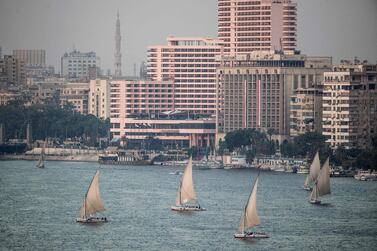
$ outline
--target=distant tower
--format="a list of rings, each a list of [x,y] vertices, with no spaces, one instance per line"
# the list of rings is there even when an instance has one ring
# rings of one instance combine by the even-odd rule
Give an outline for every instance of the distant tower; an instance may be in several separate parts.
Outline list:
[[[116,77],[120,77],[122,76],[121,69],[121,43],[120,26],[119,11],[118,9],[117,16],[116,25],[115,44],[115,55],[114,53],[115,59],[115,64],[114,62],[115,69],[114,76]]]

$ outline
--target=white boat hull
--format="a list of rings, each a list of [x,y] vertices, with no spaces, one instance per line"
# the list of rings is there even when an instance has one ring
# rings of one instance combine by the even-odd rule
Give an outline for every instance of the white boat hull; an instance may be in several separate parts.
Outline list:
[[[176,211],[206,211],[206,209],[199,206],[193,205],[181,205],[177,206],[171,206],[171,210]]]
[[[308,191],[312,191],[312,188],[310,187],[303,187],[304,190]]]
[[[319,204],[322,202],[318,200],[309,200],[309,203],[314,204]]]
[[[107,218],[105,217],[94,217],[84,218],[78,217],[80,218],[76,218],[76,222],[79,223],[100,223],[107,222]]]
[[[262,232],[253,232],[249,233],[236,233],[234,234],[234,238],[244,239],[249,238],[268,238],[270,237],[266,234]]]

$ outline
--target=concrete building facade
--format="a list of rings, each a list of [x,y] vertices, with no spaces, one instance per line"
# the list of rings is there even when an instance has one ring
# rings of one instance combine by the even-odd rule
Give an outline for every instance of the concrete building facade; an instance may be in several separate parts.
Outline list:
[[[332,70],[324,73],[323,108],[323,134],[332,148],[344,147],[348,149],[353,148],[365,149],[371,146],[372,137],[377,136],[377,65],[365,63],[363,64],[359,62],[352,63],[345,60],[342,64],[334,66]]]
[[[88,113],[97,116],[95,117],[106,119],[110,117],[110,84],[109,80],[105,79],[97,79],[95,80],[91,80],[89,84],[89,92],[88,109]]]
[[[73,79],[89,79],[90,72],[90,68],[94,67],[98,69],[100,66],[100,58],[96,56],[96,52],[90,52],[84,53],[74,50],[72,52],[64,54],[61,59],[61,75],[66,78]]]
[[[227,55],[238,55],[247,54],[253,51],[296,50],[297,17],[297,4],[290,1],[292,0],[256,0],[252,1],[244,0],[218,0],[218,38],[224,41],[224,53]]]
[[[167,37],[168,45],[158,45],[148,47],[148,53],[147,70],[148,78],[154,81],[173,81],[174,83],[171,89],[176,98],[174,109],[197,114],[215,114],[216,109],[215,105],[216,101],[216,68],[220,65],[215,60],[216,56],[221,55],[222,51],[222,42],[216,39],[202,38]]]
[[[24,62],[26,67],[31,67],[29,66],[36,67],[40,67],[45,68],[46,66],[46,52],[45,50],[31,49],[16,49],[18,50],[13,50],[13,56],[19,60]]]
[[[6,83],[17,85],[22,85],[26,83],[25,70],[25,66],[24,62],[19,60],[15,57],[10,55],[4,55],[3,59],[0,59],[0,77],[1,81],[8,82]]]
[[[217,70],[217,104],[218,108],[217,115],[217,128],[219,136],[224,133],[243,128],[254,128],[266,131],[271,128],[279,135],[282,140],[290,136],[290,117],[291,109],[290,102],[295,90],[300,89],[315,88],[322,83],[323,77],[323,72],[328,71],[331,67],[332,60],[331,57],[309,57],[305,55],[285,54],[273,54],[266,52],[253,52],[247,56],[241,55],[234,57],[223,57],[221,60],[221,65]]]
[[[307,132],[315,132],[322,133],[322,100],[323,90],[322,86],[318,86],[315,88],[299,88],[293,91],[293,95],[291,97],[291,101],[290,106],[291,110],[290,115],[290,136],[298,136],[306,133]]]
[[[60,93],[60,101],[62,106],[63,106],[68,103],[73,105],[74,106],[74,110],[82,114],[88,114],[88,107],[89,87],[89,83],[68,83],[66,84],[65,84]]]

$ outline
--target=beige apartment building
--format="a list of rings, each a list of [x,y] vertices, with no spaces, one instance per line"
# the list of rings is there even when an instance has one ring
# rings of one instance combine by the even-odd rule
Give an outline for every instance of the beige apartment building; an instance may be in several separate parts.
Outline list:
[[[88,109],[88,113],[94,115],[99,118],[106,119],[110,117],[110,84],[109,80],[105,79],[96,79],[90,81],[89,86]]]
[[[74,110],[82,114],[88,114],[88,107],[89,87],[89,83],[69,83],[65,84],[60,92],[60,101],[62,106],[69,103],[70,104],[74,106]]]
[[[221,58],[221,65],[217,70],[217,102],[218,106],[217,117],[217,127],[218,137],[222,137],[222,134],[235,130],[245,128],[253,128],[265,131],[271,128],[274,129],[280,140],[287,139],[290,135],[290,128],[291,99],[297,89],[317,88],[322,83],[323,77],[323,72],[328,71],[331,67],[332,60],[331,57],[310,57],[305,55],[287,54],[277,54],[266,52],[261,52],[255,51],[246,56],[242,55],[225,57]]]
[[[222,44],[220,40],[207,38],[203,38],[167,37],[168,45],[157,45],[148,47],[148,52],[147,71],[149,79],[155,81],[173,81],[172,89],[176,98],[174,105],[174,109],[197,114],[215,114],[216,108],[216,68],[220,64],[214,59],[222,53]]]
[[[322,86],[318,86],[315,88],[299,88],[293,91],[293,95],[291,96],[290,109],[291,109],[290,116],[290,136],[298,136],[306,133],[307,132],[315,132],[322,133],[322,97],[323,93]]]
[[[332,71],[328,71],[324,73],[323,108],[323,134],[332,148],[337,148],[341,146],[345,148],[359,148],[364,149],[370,147],[372,138],[377,135],[377,65],[357,62],[343,61],[342,63],[333,67]]]
[[[218,38],[224,42],[224,53],[227,55],[238,55],[247,54],[253,51],[295,50],[297,45],[296,43],[297,23],[297,4],[289,0],[218,0]]]
[[[36,67],[40,67],[45,68],[46,66],[46,54],[45,50],[31,49],[16,49],[18,50],[13,50],[13,56],[19,60],[24,62],[26,66],[30,67],[31,66]]]
[[[0,58],[0,77],[1,81],[2,81],[16,85],[21,85],[26,84],[25,69],[25,65],[23,61],[19,60],[15,57],[10,55],[4,55],[3,59]]]

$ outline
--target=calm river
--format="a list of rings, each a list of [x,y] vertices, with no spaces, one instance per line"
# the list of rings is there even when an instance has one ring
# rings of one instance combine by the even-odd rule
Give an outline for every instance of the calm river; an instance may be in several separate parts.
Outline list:
[[[331,178],[332,194],[321,199],[324,204],[320,206],[308,204],[309,193],[301,189],[306,175],[266,172],[261,173],[257,196],[257,206],[261,221],[258,230],[266,232],[271,238],[252,241],[245,241],[234,239],[232,234],[237,230],[241,214],[258,171],[250,170],[193,170],[194,184],[200,203],[208,211],[189,213],[178,213],[170,211],[170,206],[174,203],[180,176],[169,174],[182,168],[155,166],[134,167],[102,166],[92,163],[46,162],[46,169],[35,168],[35,162],[19,161],[0,161],[0,250],[207,250],[377,250],[377,182],[360,182],[350,178]],[[101,225],[83,225],[75,222],[89,184],[97,169],[100,169],[100,189],[109,222]]]

